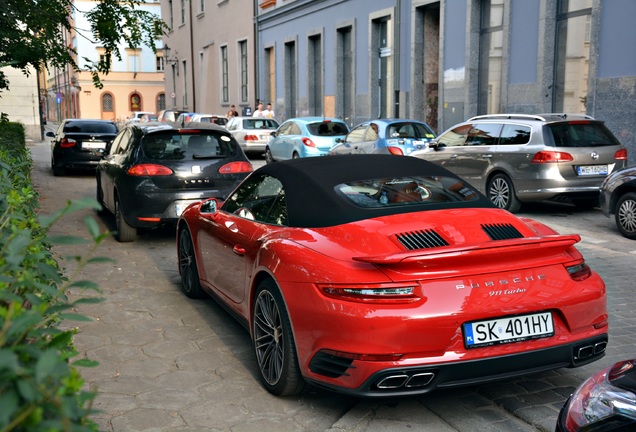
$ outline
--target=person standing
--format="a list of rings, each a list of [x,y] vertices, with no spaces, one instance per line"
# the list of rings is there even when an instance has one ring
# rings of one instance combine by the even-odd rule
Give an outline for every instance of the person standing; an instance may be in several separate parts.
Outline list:
[[[272,108],[272,104],[268,102],[267,107],[263,112],[263,116],[267,118],[275,118],[275,113],[273,109]]]
[[[256,109],[253,114],[253,117],[257,117],[262,118],[266,116],[264,116],[263,107],[263,103],[261,102],[259,102]]]
[[[228,119],[229,118],[232,117],[236,117],[240,115],[236,109],[234,104],[233,103],[230,107],[230,109],[227,114]]]

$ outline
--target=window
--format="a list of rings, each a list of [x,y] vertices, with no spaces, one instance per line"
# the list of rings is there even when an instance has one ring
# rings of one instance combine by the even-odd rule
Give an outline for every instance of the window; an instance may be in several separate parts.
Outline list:
[[[557,18],[555,76],[553,107],[553,112],[586,113],[587,85],[590,51],[590,44],[586,40],[589,36],[589,27],[593,0],[560,0]]]
[[[280,181],[274,177],[263,174],[251,177],[244,181],[239,187],[224,203],[221,210],[229,213],[236,214],[242,217],[265,223],[277,225],[288,225],[286,203],[284,190]]]
[[[220,48],[221,62],[222,89],[222,103],[229,103],[229,80],[228,59],[228,55],[227,46],[223,46]]]
[[[284,59],[285,69],[284,84],[285,93],[284,95],[286,103],[285,108],[285,117],[290,118],[297,117],[296,111],[297,95],[297,77],[296,42],[294,41],[285,43],[284,48]]]
[[[503,52],[503,30],[504,0],[482,0],[481,7],[480,41],[478,91],[478,113],[484,114],[501,113],[501,107],[502,56]]]
[[[372,76],[377,84],[372,92],[372,99],[371,116],[377,118],[386,118],[394,115],[393,109],[393,59],[392,54],[393,36],[393,28],[391,19],[387,16],[373,21],[372,26],[373,31],[372,36],[372,48],[375,58],[371,60],[371,70]]]
[[[187,71],[187,63],[184,59],[184,61],[182,61],[183,79],[183,106],[185,109],[188,105],[188,84],[187,80],[188,76]]]
[[[165,69],[165,60],[163,56],[161,55],[157,55],[156,58],[156,71],[159,72],[163,72]]]
[[[169,0],[169,26],[171,30],[174,28],[174,20],[173,5],[173,1],[171,0]]]
[[[443,135],[439,137],[437,141],[438,145],[449,146],[460,146],[464,145],[467,136],[472,126],[471,124],[466,124],[457,127],[449,131]]]
[[[109,93],[104,93],[102,96],[102,111],[105,112],[114,112],[113,95]]]
[[[184,0],[180,0],[180,24],[185,24],[186,6],[186,1]]]
[[[199,12],[201,13],[205,12],[205,0],[199,0]]]
[[[474,124],[469,133],[465,145],[496,145],[499,134],[502,127],[501,124],[484,123],[482,124]]]
[[[363,141],[366,131],[368,124],[364,124],[359,126],[355,128],[347,135],[346,140],[347,143],[360,143]]]
[[[264,73],[264,84],[263,93],[266,99],[267,100],[272,102],[275,101],[275,63],[274,48],[265,48]]]
[[[353,123],[354,89],[353,58],[354,54],[353,49],[353,28],[350,26],[337,29],[336,76],[338,77],[336,85],[336,117],[342,119],[350,125]]]
[[[161,111],[166,109],[166,102],[165,93],[159,93],[157,97],[157,109],[156,111],[157,113]]]
[[[321,35],[315,35],[308,38],[308,83],[309,91],[308,95],[309,109],[309,115],[315,116],[319,116],[323,114],[323,109],[322,104],[323,96],[322,81],[323,83],[322,71],[323,67],[322,62],[322,48]]]
[[[500,137],[499,145],[521,145],[529,143],[531,132],[531,128],[527,126],[518,125],[510,124],[505,124],[502,130]]]
[[[240,68],[241,90],[241,102],[248,102],[248,56],[247,41],[239,41]]]

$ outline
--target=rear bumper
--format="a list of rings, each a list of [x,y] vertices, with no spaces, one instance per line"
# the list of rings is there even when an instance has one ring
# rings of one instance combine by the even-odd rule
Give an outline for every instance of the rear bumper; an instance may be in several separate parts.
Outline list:
[[[355,396],[371,397],[403,396],[427,393],[435,389],[471,385],[516,377],[523,375],[563,368],[579,367],[604,357],[609,335],[604,334],[598,336],[571,343],[553,347],[509,355],[468,361],[386,369],[376,372],[359,387],[354,389],[338,387],[309,379],[312,384],[338,392]]]

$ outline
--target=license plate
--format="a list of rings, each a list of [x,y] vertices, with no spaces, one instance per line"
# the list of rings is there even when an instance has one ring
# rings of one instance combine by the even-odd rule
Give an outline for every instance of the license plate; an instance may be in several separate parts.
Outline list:
[[[269,141],[270,135],[261,135],[260,138],[261,141]]]
[[[593,165],[591,166],[578,166],[577,169],[578,175],[584,176],[589,175],[608,175],[608,165]]]
[[[106,145],[105,142],[91,141],[87,142],[82,142],[82,149],[104,149]]]
[[[544,312],[535,314],[501,318],[490,320],[479,321],[463,324],[464,341],[467,348],[473,348],[477,347],[511,343],[552,336],[554,335],[554,327],[551,312]]]

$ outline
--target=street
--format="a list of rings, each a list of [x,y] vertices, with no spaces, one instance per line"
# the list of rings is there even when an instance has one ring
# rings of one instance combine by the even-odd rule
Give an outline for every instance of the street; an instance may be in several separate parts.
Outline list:
[[[525,206],[519,215],[536,219],[563,233],[579,233],[583,239],[578,247],[591,267],[603,277],[607,286],[610,318],[610,338],[607,354],[601,361],[576,369],[565,369],[484,385],[437,391],[423,396],[394,399],[358,399],[308,387],[299,397],[277,398],[268,393],[259,385],[248,333],[211,299],[199,301],[189,299],[181,293],[173,231],[167,229],[141,233],[135,243],[119,243],[110,237],[100,246],[96,255],[112,257],[116,262],[90,265],[78,276],[98,283],[106,299],[103,303],[82,306],[78,311],[92,318],[91,323],[75,322],[68,325],[79,327],[75,342],[80,355],[101,362],[97,367],[80,369],[88,385],[98,391],[95,408],[101,411],[94,417],[103,431],[229,431],[238,432],[289,431],[368,432],[391,431],[552,431],[560,408],[573,389],[594,372],[619,360],[636,357],[636,327],[633,268],[636,258],[636,243],[620,236],[613,220],[604,217],[599,209],[581,210],[566,204],[541,203]],[[34,161],[33,182],[40,195],[41,214],[50,214],[62,208],[68,200],[95,196],[95,178],[88,172],[53,178],[50,167],[50,149],[47,141],[29,146]],[[83,220],[85,216],[95,217],[103,230],[114,229],[113,216],[98,217],[92,210],[67,215],[52,228],[52,234],[88,237]],[[54,250],[61,258],[78,252],[70,246],[56,246]],[[60,265],[73,270],[74,260],[65,258]],[[263,159],[256,159],[255,166],[263,165]]]

